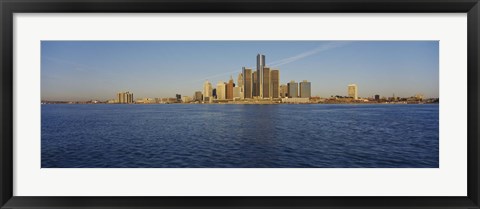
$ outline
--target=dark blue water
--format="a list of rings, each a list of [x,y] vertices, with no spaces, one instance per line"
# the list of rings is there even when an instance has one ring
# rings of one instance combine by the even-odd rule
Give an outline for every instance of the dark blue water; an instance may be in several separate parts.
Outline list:
[[[210,168],[369,168],[435,168],[439,166],[439,105],[189,105],[173,104],[171,105],[42,105],[42,168],[194,168],[203,167]]]

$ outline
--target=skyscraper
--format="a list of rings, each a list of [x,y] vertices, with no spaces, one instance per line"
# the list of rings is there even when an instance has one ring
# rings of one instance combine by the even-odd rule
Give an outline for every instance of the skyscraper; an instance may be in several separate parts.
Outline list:
[[[129,104],[133,103],[133,93],[131,93],[127,91],[128,92],[121,92],[117,93],[117,97],[118,103],[123,104]]]
[[[213,96],[212,87],[211,83],[207,80],[206,80],[203,87],[203,100],[205,101],[209,101],[209,99]]]
[[[244,98],[252,98],[252,69],[247,68],[243,67],[243,86]]]
[[[233,88],[233,99],[238,99],[243,98],[242,92],[241,91],[241,87],[237,86],[236,86],[234,87]]]
[[[133,103],[134,99],[133,98],[133,93],[126,92],[126,94],[127,98],[126,103],[129,104]]]
[[[298,96],[298,83],[297,83],[293,80],[291,81],[287,84],[288,86],[288,98],[297,98]]]
[[[236,86],[240,87],[242,90],[244,86],[243,83],[244,83],[243,78],[243,70],[242,73],[239,74],[237,80],[237,84]]]
[[[229,81],[226,85],[226,99],[233,100],[233,92],[234,84],[232,76],[231,76]]]
[[[258,82],[258,75],[257,71],[256,71],[252,73],[252,82],[253,80],[252,87],[252,96],[254,97],[259,96],[258,93],[258,87],[259,89]]]
[[[204,99],[202,98],[203,96],[201,91],[196,91],[194,95],[195,102],[196,101],[200,102]]]
[[[280,86],[280,98],[283,98],[287,97],[288,93],[288,85],[283,84],[281,85]]]
[[[271,83],[270,68],[264,66],[262,71],[262,80],[261,84],[262,86],[261,88],[263,92],[260,94],[262,95],[261,98],[270,98],[271,96]]]
[[[121,103],[119,104],[125,103],[125,100],[123,95],[124,93],[123,92],[119,92],[118,94],[117,92],[117,103]]]
[[[123,103],[123,98],[121,94],[122,94],[120,91],[118,94],[117,92],[117,96],[116,103]]]
[[[219,81],[217,84],[216,92],[217,96],[217,99],[222,100],[224,100],[226,98],[226,94],[225,89],[226,91],[226,86],[224,82],[223,81]]]
[[[303,98],[310,98],[311,96],[311,83],[306,80],[302,80],[304,81],[300,82],[300,97]]]
[[[348,86],[348,96],[351,97],[356,100],[357,98],[358,100],[358,89],[356,84],[351,84],[349,85]]]
[[[279,70],[272,70],[270,74],[271,76],[271,97],[274,98],[280,98],[280,85]]]
[[[237,78],[237,84],[234,86],[239,87],[239,89],[241,94],[240,98],[243,99],[243,93],[244,89],[243,80],[243,70],[241,74],[240,72]]]
[[[257,87],[255,96],[261,96],[259,97],[263,98],[263,69],[265,65],[265,55],[257,54],[257,70],[256,68],[257,76]]]

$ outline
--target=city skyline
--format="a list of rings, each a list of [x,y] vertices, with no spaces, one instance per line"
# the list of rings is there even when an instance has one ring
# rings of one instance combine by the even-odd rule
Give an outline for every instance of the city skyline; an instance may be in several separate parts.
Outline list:
[[[94,99],[103,100],[112,99],[113,94],[123,91],[135,92],[135,98],[152,97],[172,97],[176,94],[189,95],[202,90],[204,82],[208,80],[216,87],[217,82],[233,80],[238,83],[235,78],[245,70],[251,70],[253,75],[252,82],[262,82],[264,66],[267,71],[281,69],[280,84],[288,84],[292,79],[299,83],[304,80],[314,83],[311,87],[310,96],[328,97],[333,94],[346,96],[345,85],[354,83],[361,86],[357,97],[373,97],[374,95],[407,97],[421,93],[427,97],[438,97],[438,41],[432,41],[318,41],[105,41],[42,41],[41,91],[43,100],[54,100],[77,101]],[[268,91],[263,92],[263,85],[259,85],[258,93],[268,94]],[[261,76],[254,76],[256,71]],[[256,54],[268,55],[262,57]],[[253,88],[252,93],[258,90]]]

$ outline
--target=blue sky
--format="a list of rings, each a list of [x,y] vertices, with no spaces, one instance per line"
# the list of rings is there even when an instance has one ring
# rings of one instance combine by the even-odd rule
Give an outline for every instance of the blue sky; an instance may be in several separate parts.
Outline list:
[[[359,96],[368,97],[377,94],[388,97],[393,95],[407,97],[420,93],[428,97],[439,97],[439,41],[226,41],[41,41],[41,92],[42,100],[87,100],[96,99],[100,100],[113,99],[118,91],[132,91],[135,98],[174,97],[176,93],[183,95],[192,96],[195,91],[201,91],[203,82],[208,79],[214,86],[220,81],[228,81],[231,74],[235,81],[243,66],[254,68],[258,52],[266,56],[266,64],[279,69],[281,83],[286,83],[292,80],[298,81],[307,80],[311,82],[313,96],[329,97],[331,95],[347,95],[347,84],[357,83]]]

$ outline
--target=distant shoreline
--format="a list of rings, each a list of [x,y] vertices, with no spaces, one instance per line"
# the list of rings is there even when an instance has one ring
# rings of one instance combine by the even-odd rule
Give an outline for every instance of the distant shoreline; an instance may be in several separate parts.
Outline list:
[[[129,104],[103,103],[41,103],[41,105],[96,105],[429,105],[429,104],[433,105],[437,104],[438,106],[439,102],[435,103],[133,103]]]

